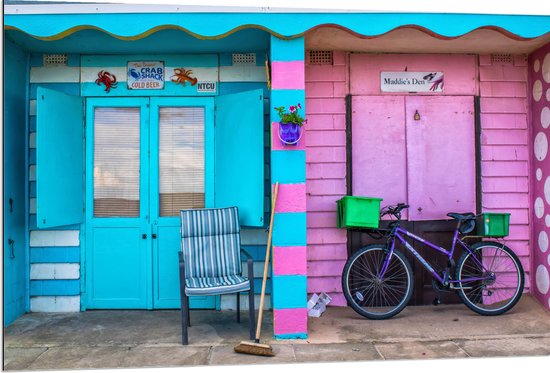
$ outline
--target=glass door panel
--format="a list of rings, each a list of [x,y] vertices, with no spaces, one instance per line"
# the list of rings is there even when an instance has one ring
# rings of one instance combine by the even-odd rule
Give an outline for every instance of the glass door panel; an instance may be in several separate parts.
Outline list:
[[[178,253],[181,247],[179,210],[211,207],[208,194],[212,163],[207,155],[212,143],[213,107],[211,99],[193,98],[151,98],[151,216],[153,224],[153,302],[155,308],[180,308],[178,261]],[[190,297],[191,308],[215,308],[219,297]]]

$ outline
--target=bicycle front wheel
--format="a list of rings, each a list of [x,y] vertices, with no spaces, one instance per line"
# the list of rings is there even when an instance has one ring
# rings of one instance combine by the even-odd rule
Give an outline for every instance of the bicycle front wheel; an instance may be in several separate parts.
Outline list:
[[[524,286],[524,272],[518,257],[512,250],[500,243],[487,241],[477,243],[471,246],[469,251],[464,252],[458,262],[456,277],[458,290],[458,294],[468,308],[480,314],[488,316],[501,314],[511,309],[519,300],[522,294]]]
[[[386,319],[394,316],[403,310],[412,296],[413,273],[410,264],[402,253],[394,250],[387,269],[384,276],[379,276],[385,261],[390,251],[383,245],[370,245],[361,249],[348,259],[344,268],[342,278],[342,285],[345,297],[352,308],[361,315],[370,319]]]

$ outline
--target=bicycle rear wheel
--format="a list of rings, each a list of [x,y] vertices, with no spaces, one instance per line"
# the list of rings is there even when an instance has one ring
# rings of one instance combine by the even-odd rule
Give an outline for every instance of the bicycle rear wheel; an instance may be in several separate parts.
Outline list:
[[[486,242],[478,242],[470,247],[471,252],[465,251],[458,262],[456,278],[459,282],[458,294],[467,307],[480,314],[488,316],[501,314],[511,309],[519,300],[522,294],[524,286],[524,272],[518,257],[511,249],[497,242]]]
[[[345,297],[352,308],[361,315],[370,319],[386,319],[394,316],[403,310],[412,296],[413,273],[409,263],[403,254],[395,250],[391,258],[386,273],[382,278],[379,274],[389,252],[385,245],[370,245],[361,249],[349,258],[344,268],[342,278],[342,285]]]

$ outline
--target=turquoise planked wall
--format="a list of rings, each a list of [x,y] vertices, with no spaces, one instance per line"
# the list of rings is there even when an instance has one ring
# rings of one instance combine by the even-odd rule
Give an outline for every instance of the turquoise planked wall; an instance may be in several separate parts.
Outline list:
[[[26,223],[25,212],[26,208],[25,187],[26,173],[21,171],[25,170],[26,105],[26,84],[28,73],[28,55],[17,46],[5,38],[4,54],[4,99],[3,166],[4,183],[3,248],[4,279],[3,283],[4,305],[4,313],[3,326],[8,325],[27,310],[27,298],[28,256],[25,227]],[[11,249],[10,240],[13,240],[13,253]]]
[[[31,236],[36,232],[40,232],[45,230],[38,230],[36,224],[36,212],[34,208],[36,201],[36,150],[35,146],[36,126],[36,113],[35,109],[36,91],[39,86],[61,91],[68,94],[79,95],[82,88],[80,81],[65,81],[74,79],[74,72],[66,74],[61,73],[57,82],[55,77],[49,77],[42,81],[36,82],[31,78],[29,85],[29,93],[30,107],[28,120],[29,124],[29,142],[28,153],[30,178],[28,183],[29,195],[29,232]],[[269,107],[269,96],[265,76],[258,73],[258,68],[262,68],[265,64],[266,52],[257,52],[256,57],[256,72],[239,80],[239,69],[235,72],[230,69],[223,75],[228,79],[219,81],[218,94],[228,94],[263,88],[265,97],[264,116],[265,179],[264,184],[265,199],[264,208],[264,220],[268,225],[270,212],[270,188],[269,173],[270,155],[269,136],[270,130]],[[31,306],[36,305],[34,311],[51,310],[53,303],[69,306],[73,312],[76,305],[73,297],[79,297],[81,291],[75,292],[76,287],[81,288],[80,280],[72,280],[34,279],[30,281],[31,295]],[[46,242],[31,239],[30,256],[31,265],[68,263],[80,264],[82,248],[79,241],[67,244],[46,238]],[[255,269],[264,264],[267,235],[264,227],[259,229],[243,229],[243,247],[252,254],[255,262]],[[75,225],[57,227],[51,231],[61,231],[61,235],[74,236],[75,232],[80,236],[80,225]],[[222,53],[217,55],[220,69],[232,66],[232,53]],[[43,66],[43,57],[40,53],[30,55],[30,67],[39,68]],[[68,68],[80,67],[81,56],[77,54],[68,54]],[[255,293],[259,294],[261,287],[261,271],[255,271]],[[222,307],[234,308],[234,296],[227,296],[227,300],[222,299]],[[268,280],[267,293],[270,294],[271,284]],[[60,297],[68,298],[65,302],[60,302]],[[42,76],[38,73],[30,76]],[[84,275],[82,267],[79,272]],[[119,62],[120,57],[114,59]],[[48,307],[43,306],[46,301]],[[58,309],[63,311],[68,309]]]

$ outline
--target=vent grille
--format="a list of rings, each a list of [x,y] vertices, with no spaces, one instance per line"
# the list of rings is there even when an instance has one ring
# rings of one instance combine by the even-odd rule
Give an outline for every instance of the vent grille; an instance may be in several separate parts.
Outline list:
[[[43,66],[66,66],[67,64],[68,59],[67,54],[44,54],[43,57]]]
[[[331,51],[309,51],[308,54],[308,64],[311,65],[332,65],[333,63],[333,52]]]
[[[237,54],[232,54],[232,64],[235,65],[255,65],[256,63],[256,54],[254,53],[245,53],[247,54],[235,53]]]
[[[513,56],[510,54],[492,54],[491,57],[491,62],[494,63],[505,63],[510,64],[508,63],[513,63]]]

